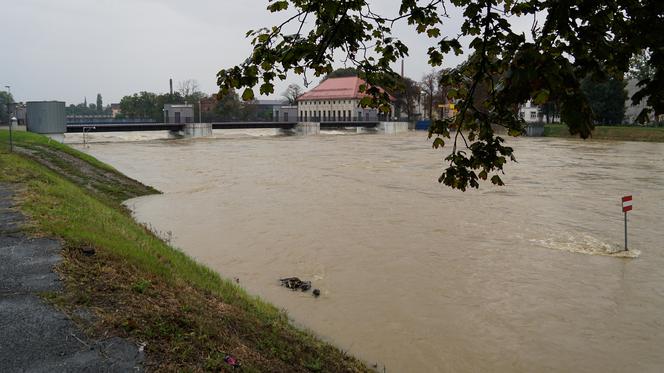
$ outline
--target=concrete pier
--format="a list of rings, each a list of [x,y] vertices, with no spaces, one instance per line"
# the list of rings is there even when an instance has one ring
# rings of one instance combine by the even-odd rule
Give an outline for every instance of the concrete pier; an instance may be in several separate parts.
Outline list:
[[[186,138],[193,138],[208,137],[212,136],[212,123],[185,123],[183,129],[183,136]]]
[[[540,137],[544,135],[544,123],[542,122],[539,122],[535,123],[528,123],[527,127],[526,128],[526,136],[531,137]]]
[[[316,122],[299,122],[294,128],[295,134],[300,135],[306,136],[315,135],[320,135],[320,123]]]
[[[409,122],[381,122],[378,126],[378,133],[390,134],[392,135],[401,133],[408,132],[409,128]]]

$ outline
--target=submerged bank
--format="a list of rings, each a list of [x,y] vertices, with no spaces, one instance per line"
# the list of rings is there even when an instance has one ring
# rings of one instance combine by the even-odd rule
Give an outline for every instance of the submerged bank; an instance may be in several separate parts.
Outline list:
[[[648,127],[626,126],[597,126],[592,133],[592,139],[603,140],[630,141],[664,142],[664,127]],[[553,124],[547,124],[544,128],[544,137],[578,138],[578,136],[570,135],[567,125]]]
[[[36,235],[47,235],[60,238],[64,242],[63,261],[57,268],[65,284],[64,291],[44,295],[85,328],[89,336],[114,335],[126,337],[145,347],[148,370],[171,371],[215,371],[231,369],[225,358],[231,356],[236,357],[246,371],[345,371],[368,371],[367,367],[342,351],[292,326],[284,312],[248,294],[238,285],[223,279],[215,272],[197,263],[181,252],[171,247],[145,227],[136,223],[121,203],[124,199],[158,192],[129,178],[91,157],[41,136],[28,133],[14,133],[16,153],[7,153],[7,131],[0,131],[0,181],[18,184],[20,209],[31,219],[27,230]],[[81,310],[88,310],[95,316],[89,320],[81,316]]]

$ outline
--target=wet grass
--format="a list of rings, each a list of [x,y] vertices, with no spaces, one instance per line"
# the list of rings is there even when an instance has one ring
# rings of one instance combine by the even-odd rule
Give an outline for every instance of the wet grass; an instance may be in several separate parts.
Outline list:
[[[625,126],[597,126],[592,134],[592,139],[605,140],[630,141],[664,142],[664,127],[647,127]],[[544,134],[545,137],[575,137],[569,134],[568,126],[562,125],[545,125]]]
[[[223,360],[226,355],[235,355],[242,363],[244,371],[298,372],[315,371],[338,372],[368,371],[367,367],[342,351],[317,339],[310,333],[293,327],[284,312],[244,291],[240,286],[222,278],[216,273],[168,245],[145,227],[136,223],[119,201],[120,196],[135,196],[154,193],[154,189],[136,187],[134,180],[118,177],[118,172],[98,161],[75,150],[32,134],[20,134],[17,140],[18,147],[44,147],[49,161],[41,162],[35,154],[7,153],[5,147],[0,147],[0,181],[18,183],[21,190],[19,204],[31,223],[27,229],[35,234],[59,237],[65,242],[64,260],[58,269],[66,284],[64,294],[50,295],[49,299],[71,315],[94,337],[114,335],[124,336],[146,345],[148,368],[155,371],[217,371],[231,369]],[[113,174],[107,178],[117,183],[106,188],[90,187],[86,175],[70,175],[77,172],[68,156],[83,160],[98,172]],[[81,309],[93,311],[93,322],[77,316]],[[120,194],[113,191],[126,188],[130,190]],[[0,130],[0,141],[7,136]],[[54,167],[58,162],[68,164]]]

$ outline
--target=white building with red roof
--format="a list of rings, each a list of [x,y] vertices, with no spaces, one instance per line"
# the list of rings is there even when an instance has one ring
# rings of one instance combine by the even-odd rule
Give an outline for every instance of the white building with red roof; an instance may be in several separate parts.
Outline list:
[[[360,100],[368,94],[360,93],[360,85],[367,83],[359,77],[340,77],[338,78],[329,78],[320,83],[317,87],[300,96],[297,100],[298,117],[300,121],[307,122],[331,122],[383,120],[390,115],[380,114],[377,109],[363,108],[360,105]]]

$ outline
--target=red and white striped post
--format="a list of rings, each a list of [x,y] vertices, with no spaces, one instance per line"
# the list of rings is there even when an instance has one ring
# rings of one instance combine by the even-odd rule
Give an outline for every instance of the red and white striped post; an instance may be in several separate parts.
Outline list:
[[[625,239],[625,251],[629,250],[628,249],[627,244],[627,212],[632,210],[633,206],[632,205],[632,196],[631,195],[622,197],[622,210],[624,214]]]

